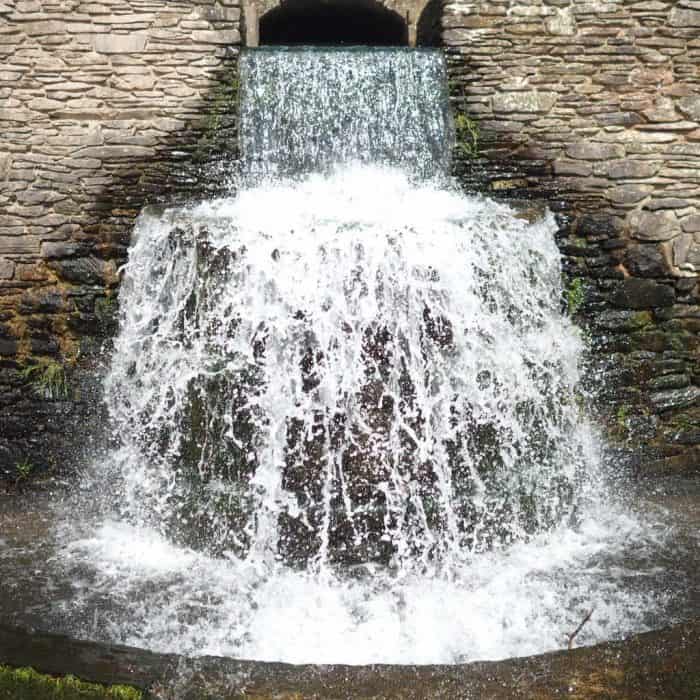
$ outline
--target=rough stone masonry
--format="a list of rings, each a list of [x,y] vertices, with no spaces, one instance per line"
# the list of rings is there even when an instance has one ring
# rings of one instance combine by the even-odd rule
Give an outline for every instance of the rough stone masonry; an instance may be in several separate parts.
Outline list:
[[[498,0],[433,2],[450,68],[452,96],[456,112],[477,126],[480,146],[477,158],[457,143],[456,171],[465,185],[505,197],[545,199],[560,220],[559,239],[570,284],[582,301],[572,310],[589,329],[602,375],[601,414],[622,458],[636,460],[644,474],[700,470],[700,288],[700,0],[590,0]],[[0,0],[0,475],[13,476],[22,464],[70,471],[104,420],[99,408],[99,375],[114,324],[120,265],[125,261],[133,220],[144,205],[215,193],[223,179],[217,165],[236,155],[237,58],[245,17],[237,0]]]
[[[570,281],[585,291],[581,312],[592,332],[602,375],[598,376],[609,435],[628,459],[636,460],[646,473],[700,471],[700,374],[698,343],[700,319],[700,1],[549,0],[470,2],[457,0],[444,5],[442,38],[450,59],[453,99],[456,109],[478,122],[483,143],[481,170],[463,162],[457,166],[463,177],[496,194],[543,197],[560,215],[560,243]]]

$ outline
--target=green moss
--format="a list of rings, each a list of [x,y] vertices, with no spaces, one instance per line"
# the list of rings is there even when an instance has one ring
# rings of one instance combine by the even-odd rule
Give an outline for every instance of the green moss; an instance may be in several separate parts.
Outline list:
[[[625,405],[618,406],[617,415],[617,421],[619,426],[626,428],[627,426],[627,422],[629,415],[629,407]]]
[[[574,316],[581,308],[585,301],[586,294],[584,282],[582,279],[577,277],[571,280],[571,281],[566,292],[567,311],[570,316]]]
[[[640,311],[635,313],[634,313],[631,319],[631,322],[634,328],[640,329],[645,327],[651,325],[653,321],[653,317],[651,311]]]
[[[21,373],[25,380],[29,381],[36,394],[44,398],[56,400],[69,398],[69,385],[67,380],[64,366],[54,361],[46,360],[41,360],[36,364],[30,365],[23,369]]]
[[[0,700],[79,700],[143,700],[144,694],[136,688],[121,685],[107,686],[84,682],[72,676],[56,677],[41,674],[30,668],[13,669],[5,666],[0,666]]]

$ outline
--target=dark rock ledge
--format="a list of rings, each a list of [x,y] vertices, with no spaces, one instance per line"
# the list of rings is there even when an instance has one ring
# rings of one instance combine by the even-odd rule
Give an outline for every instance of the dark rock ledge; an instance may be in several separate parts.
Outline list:
[[[72,674],[87,681],[104,684],[124,684],[147,690],[146,697],[168,700],[229,700],[245,698],[259,700],[353,699],[432,700],[443,699],[476,700],[522,698],[541,700],[565,697],[574,700],[700,700],[700,619],[668,629],[639,635],[624,641],[518,659],[453,666],[298,666],[210,657],[192,659],[121,646],[100,644],[0,626],[0,663],[13,667],[31,667],[50,675]]]

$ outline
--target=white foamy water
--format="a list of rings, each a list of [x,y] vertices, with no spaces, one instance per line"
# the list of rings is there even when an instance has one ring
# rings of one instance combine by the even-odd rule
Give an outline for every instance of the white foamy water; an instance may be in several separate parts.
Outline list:
[[[596,610],[577,641],[589,643],[644,629],[663,601],[640,586],[629,586],[629,542],[646,543],[651,535],[607,500],[596,433],[586,418],[580,384],[582,337],[562,311],[561,269],[552,216],[530,224],[503,205],[448,188],[450,133],[442,59],[438,53],[306,51],[249,53],[243,56],[242,144],[251,184],[230,198],[139,218],[120,295],[121,326],[105,388],[117,447],[95,471],[88,492],[103,495],[103,514],[90,536],[68,536],[59,559],[76,592],[66,611],[76,617],[76,632],[182,654],[212,654],[294,662],[381,663],[448,663],[522,655],[562,647],[591,607]],[[654,575],[642,566],[634,576]]]
[[[129,644],[192,655],[218,655],[296,663],[450,663],[533,654],[566,646],[568,638],[591,608],[595,613],[577,639],[577,644],[588,644],[646,629],[656,610],[666,604],[665,595],[630,582],[659,574],[653,566],[626,568],[621,564],[632,541],[635,548],[660,547],[635,520],[596,509],[575,530],[564,527],[506,549],[474,556],[454,577],[413,574],[389,578],[376,571],[366,571],[363,578],[320,577],[315,572],[300,572],[280,565],[213,557],[175,546],[157,532],[120,523],[106,523],[90,538],[74,542],[61,557],[77,582],[89,561],[93,573],[74,599],[70,612],[98,609],[101,636]],[[614,576],[604,564],[611,560],[619,562]]]

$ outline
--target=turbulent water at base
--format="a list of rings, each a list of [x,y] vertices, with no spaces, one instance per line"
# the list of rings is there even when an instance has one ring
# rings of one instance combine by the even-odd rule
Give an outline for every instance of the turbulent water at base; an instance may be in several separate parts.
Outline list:
[[[529,224],[504,205],[460,193],[445,184],[451,129],[445,115],[444,68],[437,52],[277,51],[242,55],[242,145],[255,182],[228,198],[139,219],[121,292],[121,326],[105,391],[119,445],[96,475],[112,506],[108,521],[65,549],[67,567],[91,567],[90,590],[119,603],[101,624],[113,639],[158,649],[299,662],[451,662],[525,654],[561,646],[590,606],[598,610],[580,637],[589,642],[643,628],[659,601],[596,573],[598,565],[641,531],[605,501],[598,442],[582,411],[579,333],[561,311],[560,259],[551,215]],[[417,181],[410,164],[436,177]],[[270,173],[296,172],[290,180]]]

